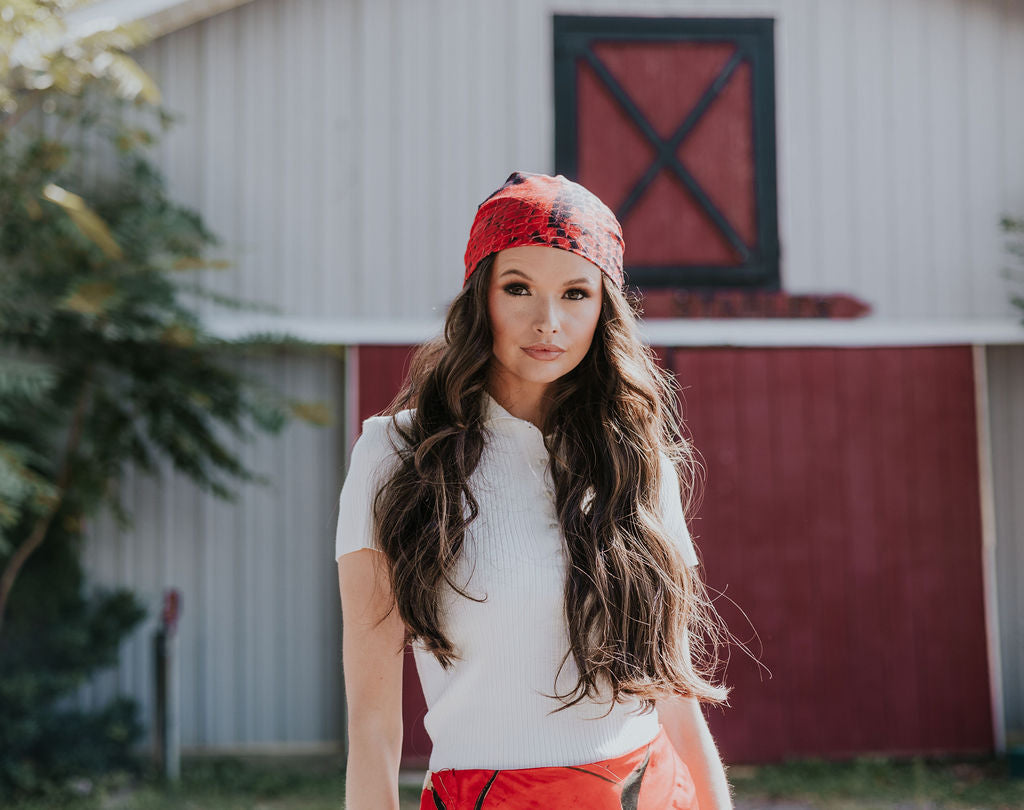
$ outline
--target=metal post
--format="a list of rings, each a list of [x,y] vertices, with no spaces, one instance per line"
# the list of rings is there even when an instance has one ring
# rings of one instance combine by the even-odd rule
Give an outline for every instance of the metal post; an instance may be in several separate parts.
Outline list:
[[[172,588],[165,591],[160,625],[154,635],[155,682],[155,757],[161,772],[166,780],[177,783],[180,778],[180,739],[178,718],[179,714],[179,686],[180,682],[177,649],[177,622],[180,615],[181,603],[180,590]]]

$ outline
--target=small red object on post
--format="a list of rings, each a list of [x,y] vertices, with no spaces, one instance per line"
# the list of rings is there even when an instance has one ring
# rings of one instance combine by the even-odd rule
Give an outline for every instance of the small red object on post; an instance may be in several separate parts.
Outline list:
[[[162,620],[162,624],[168,634],[175,633],[180,614],[181,598],[180,590],[176,588],[170,588],[164,591],[163,607],[161,616]]]

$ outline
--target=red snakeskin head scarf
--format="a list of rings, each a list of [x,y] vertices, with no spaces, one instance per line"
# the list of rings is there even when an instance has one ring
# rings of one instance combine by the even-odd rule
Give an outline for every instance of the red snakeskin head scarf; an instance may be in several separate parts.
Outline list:
[[[590,191],[560,174],[555,176],[518,171],[512,173],[502,186],[480,204],[473,222],[464,258],[466,271],[463,288],[482,258],[502,249],[526,245],[546,245],[575,253],[595,264],[620,290],[623,285],[623,259],[624,243],[620,224],[610,209]]]

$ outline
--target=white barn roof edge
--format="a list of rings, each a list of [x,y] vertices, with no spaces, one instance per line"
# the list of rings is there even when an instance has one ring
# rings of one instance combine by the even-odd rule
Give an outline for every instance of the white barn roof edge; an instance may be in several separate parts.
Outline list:
[[[76,10],[67,16],[69,31],[73,33],[77,30],[95,28],[101,20],[109,22],[99,27],[105,27],[139,21],[148,27],[154,39],[164,36],[194,23],[246,4],[252,0],[98,0],[88,6]]]

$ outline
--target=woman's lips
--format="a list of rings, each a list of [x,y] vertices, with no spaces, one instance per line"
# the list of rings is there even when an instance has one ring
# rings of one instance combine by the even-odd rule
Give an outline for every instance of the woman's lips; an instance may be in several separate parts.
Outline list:
[[[540,360],[552,360],[561,356],[564,352],[564,350],[545,350],[524,348],[523,351],[535,359]]]

